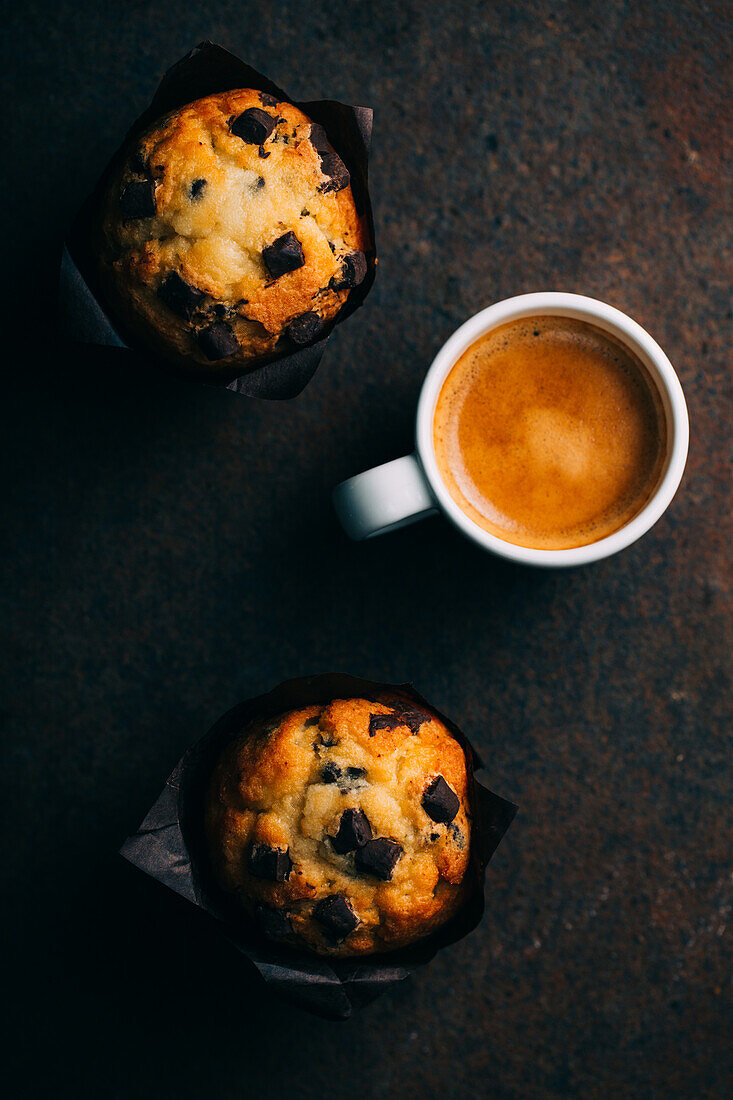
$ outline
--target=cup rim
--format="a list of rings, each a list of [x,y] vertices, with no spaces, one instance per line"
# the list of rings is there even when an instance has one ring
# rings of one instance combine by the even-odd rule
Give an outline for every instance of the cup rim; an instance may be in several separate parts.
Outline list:
[[[416,443],[418,456],[434,497],[447,518],[462,532],[487,550],[512,561],[548,568],[577,566],[600,560],[624,549],[641,537],[656,523],[669,505],[679,486],[685,467],[689,443],[689,419],[682,387],[673,366],[659,345],[638,323],[616,308],[586,296],[563,292],[535,292],[504,299],[480,311],[462,324],[441,347],[429,368],[422,386],[416,413]],[[461,510],[453,499],[438,470],[433,438],[433,417],[442,384],[462,353],[482,335],[501,324],[525,317],[554,315],[585,321],[618,337],[640,358],[657,386],[666,418],[668,445],[664,469],[656,489],[641,510],[620,529],[597,541],[584,546],[566,549],[538,549],[516,545],[487,532]]]

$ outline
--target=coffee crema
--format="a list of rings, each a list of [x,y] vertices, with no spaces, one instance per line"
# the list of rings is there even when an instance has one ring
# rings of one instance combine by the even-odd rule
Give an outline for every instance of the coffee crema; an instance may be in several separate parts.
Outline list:
[[[641,361],[611,334],[586,323],[561,317],[545,316],[511,321],[482,336],[462,354],[448,375],[439,394],[432,428],[439,473],[458,507],[484,530],[514,545],[540,549],[570,549],[594,543],[620,529],[640,511],[657,487],[666,453],[666,424],[659,394]]]

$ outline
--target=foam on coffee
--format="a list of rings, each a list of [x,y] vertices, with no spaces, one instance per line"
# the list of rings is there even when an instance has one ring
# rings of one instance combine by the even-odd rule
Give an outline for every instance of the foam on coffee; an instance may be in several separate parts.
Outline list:
[[[644,506],[659,481],[666,449],[665,421],[659,395],[641,361],[614,336],[583,322],[559,317],[538,317],[512,321],[479,338],[457,361],[443,384],[434,416],[435,452],[441,476],[457,505],[482,528],[511,543],[532,548],[564,549],[593,543],[624,526]]]

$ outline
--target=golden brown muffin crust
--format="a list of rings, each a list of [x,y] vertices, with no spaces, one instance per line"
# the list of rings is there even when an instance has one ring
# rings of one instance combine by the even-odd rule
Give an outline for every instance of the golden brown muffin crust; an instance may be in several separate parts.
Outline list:
[[[375,701],[361,698],[333,700],[329,705],[304,707],[246,731],[226,748],[214,772],[207,798],[206,827],[215,877],[265,929],[282,940],[327,955],[349,956],[393,950],[426,936],[450,918],[461,903],[471,841],[469,782],[464,751],[439,719],[407,699],[388,694]]]
[[[370,246],[364,221],[357,213],[345,166],[326,143],[324,132],[296,107],[250,89],[213,94],[172,112],[144,133],[110,182],[104,199],[99,250],[102,285],[125,326],[178,367],[212,375],[241,373],[279,351],[312,342],[334,318],[367,271],[363,252]]]

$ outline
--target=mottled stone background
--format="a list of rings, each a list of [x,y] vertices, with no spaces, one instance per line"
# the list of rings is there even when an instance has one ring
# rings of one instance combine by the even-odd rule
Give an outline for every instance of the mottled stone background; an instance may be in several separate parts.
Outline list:
[[[10,578],[3,590],[4,661],[2,768],[6,1004],[13,1011],[2,1075],[18,1097],[329,1097],[388,1098],[722,1097],[729,1085],[728,796],[729,509],[731,160],[730,3],[523,0],[517,3],[180,3],[25,2],[4,20],[3,239],[5,382],[1,438],[8,451],[3,533]],[[479,930],[346,1024],[329,1024],[277,1003],[185,907],[122,864],[114,851],[154,798],[175,759],[224,709],[288,676],[333,669],[396,680],[406,678],[465,726],[486,760],[486,780],[522,810],[488,873],[489,910]],[[336,333],[313,384],[293,403],[274,405],[118,368],[97,352],[65,352],[53,323],[54,280],[63,230],[103,163],[170,63],[206,36],[228,46],[303,98],[334,97],[375,107],[372,179],[381,268],[368,305]],[[691,456],[679,496],[651,534],[617,558],[574,572],[545,575],[492,560],[437,519],[362,546],[347,543],[330,512],[329,491],[338,480],[410,449],[414,404],[427,363],[455,326],[494,299],[541,288],[587,292],[630,312],[662,344],[680,373],[692,414]]]

